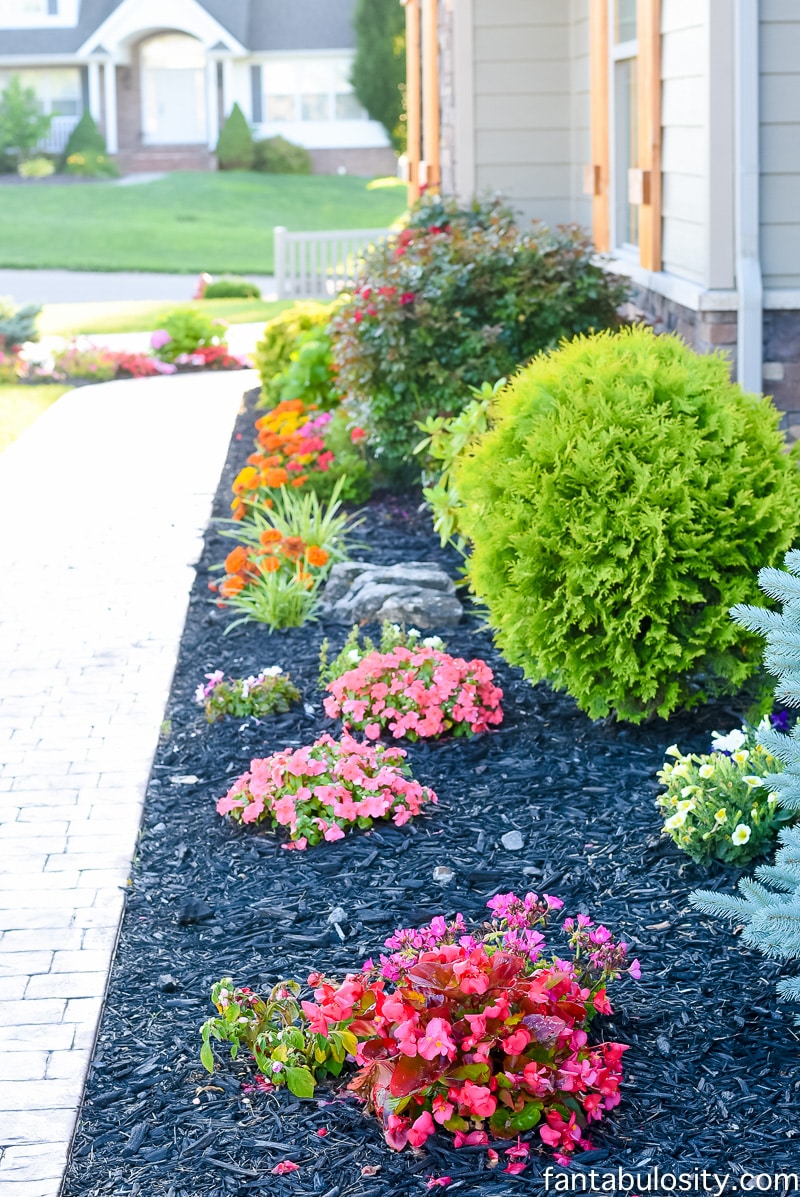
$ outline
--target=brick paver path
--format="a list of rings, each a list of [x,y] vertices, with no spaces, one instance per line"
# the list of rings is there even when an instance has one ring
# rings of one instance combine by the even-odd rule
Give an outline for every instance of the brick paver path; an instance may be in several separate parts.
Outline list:
[[[242,392],[256,381],[252,371],[101,384],[67,394],[0,457],[0,1020],[0,1192],[3,1197],[57,1197],[73,1131],[121,917],[151,761],[158,738],[202,535]]]

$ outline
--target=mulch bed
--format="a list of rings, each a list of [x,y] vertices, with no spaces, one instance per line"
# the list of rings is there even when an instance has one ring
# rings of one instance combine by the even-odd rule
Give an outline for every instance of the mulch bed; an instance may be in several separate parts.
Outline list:
[[[407,745],[416,778],[437,790],[440,806],[402,829],[382,825],[304,853],[287,853],[264,831],[237,828],[215,814],[215,801],[253,757],[308,742],[333,725],[324,715],[316,678],[319,643],[326,633],[337,646],[347,630],[322,624],[274,634],[254,625],[221,635],[230,618],[211,603],[208,568],[231,547],[211,525],[200,562],[150,787],[122,933],[67,1180],[65,1197],[134,1194],[171,1197],[256,1193],[305,1197],[377,1197],[425,1193],[428,1177],[448,1174],[462,1194],[510,1194],[538,1189],[551,1155],[536,1152],[527,1171],[517,1178],[487,1169],[484,1149],[453,1150],[439,1134],[420,1153],[389,1151],[376,1124],[343,1091],[319,1089],[314,1101],[299,1101],[286,1092],[245,1097],[240,1085],[250,1072],[245,1058],[231,1064],[223,1050],[213,1079],[200,1067],[198,1026],[211,1012],[209,986],[225,974],[262,992],[285,975],[303,980],[313,967],[338,976],[362,963],[394,928],[456,911],[481,919],[488,897],[499,891],[549,890],[564,899],[568,913],[588,912],[632,943],[642,963],[642,982],[626,979],[611,990],[617,1014],[606,1022],[606,1036],[629,1043],[622,1103],[591,1135],[595,1150],[576,1158],[573,1169],[760,1171],[799,1170],[797,1033],[773,994],[780,967],[741,947],[730,931],[688,907],[688,893],[699,884],[729,888],[737,877],[730,869],[699,869],[662,837],[653,799],[666,745],[705,751],[711,727],[734,727],[737,713],[719,707],[641,728],[591,723],[567,697],[527,683],[503,662],[475,614],[445,636],[452,653],[487,658],[505,691],[505,721],[498,731],[472,740]],[[192,695],[199,681],[216,667],[238,677],[275,663],[289,670],[304,699],[285,716],[208,726]],[[379,563],[436,558],[455,574],[458,559],[440,551],[416,495],[373,500],[361,532],[369,547],[358,555]],[[216,497],[214,516],[227,516],[232,478],[250,451],[253,415],[249,410],[241,415]],[[327,918],[337,905],[348,911],[343,943]],[[515,828],[525,837],[522,852],[504,850],[500,836]],[[436,865],[451,866],[456,879],[445,888],[431,880]],[[285,1158],[301,1165],[293,1174],[275,1177],[270,1170]]]

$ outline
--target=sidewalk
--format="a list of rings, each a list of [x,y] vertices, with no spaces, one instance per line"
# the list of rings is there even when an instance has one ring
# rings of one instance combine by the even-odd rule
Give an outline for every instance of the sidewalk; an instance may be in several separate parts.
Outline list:
[[[19,306],[30,303],[45,304],[138,300],[187,302],[193,298],[199,273],[182,275],[151,273],[0,269],[0,296],[10,295]],[[276,289],[275,277],[247,275],[248,280],[256,283],[266,299],[271,298]]]
[[[115,382],[77,390],[59,400],[0,457],[0,663],[5,681],[0,698],[0,1029],[0,1196],[5,1197],[57,1197],[73,1132],[117,936],[151,761],[160,729],[202,536],[242,393],[258,380],[250,371]]]
[[[80,344],[102,347],[113,351],[151,353],[151,332],[131,332],[129,333],[104,333],[88,334],[75,338]],[[265,320],[255,322],[229,325],[226,334],[226,341],[230,353],[236,356],[252,356],[258,343],[264,336]],[[56,353],[65,346],[69,339],[58,336],[42,336],[35,346]]]

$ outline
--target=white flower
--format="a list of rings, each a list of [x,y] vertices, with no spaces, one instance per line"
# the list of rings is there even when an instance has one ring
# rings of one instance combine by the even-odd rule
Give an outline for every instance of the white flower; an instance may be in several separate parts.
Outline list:
[[[684,825],[688,816],[688,812],[684,810],[677,812],[667,819],[664,825],[665,831],[670,831],[678,829]]]
[[[260,678],[273,677],[280,675],[282,672],[282,668],[276,665],[262,669],[259,675]]]
[[[738,764],[745,764],[749,759],[750,755],[748,751],[744,749],[740,749],[732,753],[733,760]]]
[[[778,800],[779,796],[777,792],[771,791],[768,795],[768,802],[774,805]]]
[[[731,836],[732,842],[737,845],[743,845],[747,843],[751,837],[751,830],[748,825],[739,823],[735,828]]]
[[[685,813],[696,809],[696,805],[693,799],[689,799],[684,801],[679,802],[677,807],[678,811]]]
[[[698,771],[700,777],[706,779],[714,776],[714,766],[709,763],[700,766]]]
[[[680,757],[682,755],[676,744],[674,744],[669,747],[665,750],[665,755],[670,756]]]
[[[715,814],[714,818],[716,823],[721,824],[725,822],[727,818],[727,812],[725,808],[720,808]]]
[[[409,638],[417,638],[421,636],[421,632],[417,629],[412,627],[413,628],[409,628],[407,634]]]
[[[716,732],[712,732],[712,750],[732,754],[746,742],[746,736],[740,729],[735,729],[726,736],[722,736]]]
[[[394,633],[398,634],[401,634],[401,629],[399,625],[397,624],[393,624],[391,625],[391,629]]]
[[[357,662],[360,660],[361,656],[360,652],[356,647],[348,651],[347,657],[349,661],[353,662]]]
[[[444,642],[437,636],[423,638],[422,645],[429,648],[440,650],[444,650]]]
[[[203,685],[198,685],[195,692],[195,701],[200,704],[204,703],[205,697],[205,689]]]
[[[682,761],[674,766],[671,774],[676,777],[686,777],[689,773],[689,768],[686,762]]]
[[[696,791],[697,787],[691,784],[686,786],[681,789],[681,798],[687,798],[693,795]]]
[[[746,783],[749,788],[754,788],[763,784],[763,779],[755,775],[745,775],[742,780]]]

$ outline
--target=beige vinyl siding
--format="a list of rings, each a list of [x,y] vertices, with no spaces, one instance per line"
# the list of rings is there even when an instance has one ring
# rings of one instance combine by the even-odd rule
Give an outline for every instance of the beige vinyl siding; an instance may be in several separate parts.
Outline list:
[[[800,0],[761,0],[760,53],[761,85],[760,92],[761,152],[761,251],[764,286],[771,289],[788,289],[800,287]]]
[[[591,198],[583,193],[583,168],[591,162],[590,109],[590,55],[589,0],[571,0],[570,50],[572,66],[571,91],[571,115],[572,137],[571,164],[571,184],[570,188],[572,200],[571,219],[591,229]]]
[[[704,228],[706,152],[707,136],[705,121],[707,106],[705,54],[707,45],[704,3],[700,0],[662,0],[662,165],[663,269],[692,281],[704,283],[706,237]]]
[[[500,192],[527,217],[541,219],[550,224],[567,222],[573,215],[572,115],[569,4],[553,4],[551,0],[475,0],[474,17],[476,152],[476,189],[478,194]]]

